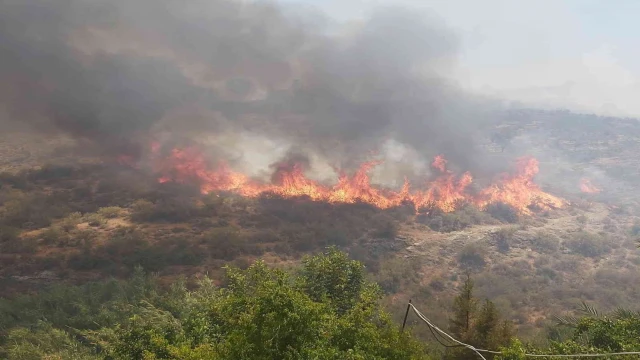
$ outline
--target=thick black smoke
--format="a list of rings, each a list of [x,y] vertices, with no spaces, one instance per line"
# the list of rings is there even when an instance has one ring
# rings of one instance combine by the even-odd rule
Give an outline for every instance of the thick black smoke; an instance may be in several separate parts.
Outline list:
[[[427,159],[441,152],[460,168],[475,170],[487,166],[477,146],[476,131],[491,118],[491,108],[478,99],[466,95],[445,80],[443,75],[455,60],[456,38],[430,17],[400,9],[381,9],[370,18],[337,36],[312,23],[286,15],[277,6],[222,0],[0,0],[0,102],[20,121],[48,120],[55,128],[91,141],[108,152],[135,154],[144,143],[143,137],[159,131],[188,136],[206,133],[225,134],[248,132],[285,140],[295,146],[347,165],[357,156],[380,148],[385,140],[393,139],[415,149]],[[198,116],[183,116],[185,110]]]

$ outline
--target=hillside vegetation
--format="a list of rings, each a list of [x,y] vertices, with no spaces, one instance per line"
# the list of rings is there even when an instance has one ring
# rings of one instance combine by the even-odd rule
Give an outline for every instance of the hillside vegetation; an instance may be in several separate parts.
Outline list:
[[[505,152],[516,151],[522,138],[541,160],[541,176],[554,165],[543,158],[552,151],[581,170],[599,174],[593,181],[604,190],[598,194],[581,194],[543,176],[542,183],[552,181],[550,189],[570,202],[565,208],[522,216],[506,204],[495,204],[482,211],[469,205],[449,214],[437,211],[417,215],[411,206],[381,210],[366,204],[328,204],[304,198],[285,199],[267,195],[252,199],[225,193],[202,195],[195,187],[159,182],[146,172],[86,155],[79,156],[69,139],[17,134],[3,136],[0,163],[0,316],[3,356],[14,359],[65,358],[305,358],[461,358],[474,353],[445,351],[422,322],[412,315],[408,321],[409,333],[403,335],[398,331],[409,299],[436,324],[475,346],[509,349],[509,359],[520,359],[523,351],[548,353],[630,351],[639,347],[628,334],[637,334],[637,302],[640,286],[640,253],[637,248],[640,225],[637,202],[635,176],[640,133],[634,121],[540,112],[524,112],[497,127],[503,138],[486,139],[497,160],[506,155],[495,149],[502,141]],[[328,284],[319,265],[332,259],[346,267],[330,274],[341,281],[358,272],[358,287],[351,282],[325,297],[303,283]],[[463,331],[452,328],[468,278],[473,282],[474,321]],[[276,338],[278,325],[302,330],[293,338]],[[333,297],[362,301],[364,309],[352,304],[337,306]],[[604,328],[621,332],[613,338],[599,338]],[[575,321],[558,325],[557,316],[576,315]],[[580,314],[584,302],[600,310],[596,313]],[[340,250],[304,260],[306,255],[321,253],[330,246]],[[257,319],[263,321],[264,329],[248,326]],[[192,324],[193,317],[208,318],[210,322]],[[276,325],[274,317],[292,319]],[[483,331],[483,320],[495,324]],[[229,307],[241,303],[243,311]],[[500,334],[498,324],[508,324]]]

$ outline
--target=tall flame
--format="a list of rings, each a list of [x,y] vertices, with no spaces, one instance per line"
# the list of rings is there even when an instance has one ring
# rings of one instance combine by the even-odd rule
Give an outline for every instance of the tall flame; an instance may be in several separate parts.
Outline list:
[[[516,166],[517,170],[514,175],[503,174],[500,181],[491,185],[479,192],[476,203],[480,208],[484,208],[491,204],[500,202],[510,205],[523,214],[529,214],[532,207],[544,210],[561,207],[565,204],[564,200],[544,192],[533,182],[533,178],[539,171],[538,162],[535,158],[529,157],[524,157],[517,160]]]
[[[474,204],[481,208],[485,208],[490,204],[500,202],[511,205],[522,214],[530,214],[530,208],[548,209],[562,207],[565,201],[544,192],[532,181],[538,170],[538,161],[533,158],[523,158],[518,160],[516,173],[512,175],[504,174],[499,182],[493,184],[473,196],[466,191],[473,179],[470,173],[466,172],[458,177],[446,167],[447,161],[441,154],[435,157],[431,166],[441,174],[427,184],[423,189],[411,191],[411,185],[407,179],[399,192],[372,186],[369,173],[375,166],[380,165],[382,161],[371,161],[363,163],[352,175],[341,172],[335,185],[329,186],[308,178],[301,164],[284,162],[277,165],[270,183],[263,183],[255,181],[243,174],[235,171],[223,162],[214,167],[210,166],[203,153],[194,147],[175,148],[167,155],[161,156],[158,145],[153,145],[152,152],[156,158],[154,169],[159,175],[158,182],[198,183],[203,194],[219,191],[227,191],[250,197],[255,197],[269,193],[285,197],[307,196],[312,200],[333,203],[366,203],[383,209],[398,206],[404,203],[412,203],[417,213],[425,207],[435,207],[444,212],[452,212],[463,204]]]

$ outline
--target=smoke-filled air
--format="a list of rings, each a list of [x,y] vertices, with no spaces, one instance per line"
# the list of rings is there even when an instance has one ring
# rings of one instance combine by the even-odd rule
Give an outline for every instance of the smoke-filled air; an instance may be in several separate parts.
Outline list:
[[[332,202],[365,202],[384,209],[410,202],[417,211],[434,206],[449,212],[469,202],[483,208],[495,201],[510,204],[520,212],[561,207],[565,201],[543,192],[533,181],[539,167],[535,159],[527,158],[499,163],[488,161],[476,135],[499,111],[495,103],[461,91],[446,76],[456,63],[457,37],[432,16],[392,7],[378,10],[368,20],[335,27],[313,12],[300,17],[296,10],[272,4],[216,0],[171,1],[7,0],[0,4],[0,101],[12,120],[30,124],[37,131],[63,132],[80,140],[82,152],[94,152],[125,164],[154,172],[160,182],[193,183],[204,192],[228,191],[251,197],[269,193],[285,196],[307,196],[314,200]]]
[[[535,357],[640,359],[640,120],[610,116],[640,109],[631,99],[640,96],[632,29],[640,27],[629,2],[579,1],[427,0],[0,0],[0,359],[220,359],[526,360]]]

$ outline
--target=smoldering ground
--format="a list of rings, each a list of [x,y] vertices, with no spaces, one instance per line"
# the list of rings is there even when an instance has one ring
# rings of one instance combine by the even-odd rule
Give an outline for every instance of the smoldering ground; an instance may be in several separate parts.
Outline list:
[[[150,134],[164,132],[174,138],[193,138],[209,133],[221,148],[250,163],[242,148],[248,143],[231,141],[238,134],[252,134],[279,142],[343,168],[349,168],[373,151],[380,151],[390,141],[414,155],[404,160],[408,165],[388,167],[388,171],[409,172],[422,171],[432,156],[443,153],[455,168],[483,173],[499,171],[498,164],[487,160],[478,145],[477,132],[491,122],[497,107],[485,100],[466,94],[445,78],[456,59],[457,37],[432,16],[401,8],[379,9],[367,20],[340,31],[329,31],[307,16],[294,16],[280,5],[220,0],[139,0],[117,1],[95,0],[1,0],[0,5],[0,101],[13,120],[32,123],[37,130],[56,129],[88,141],[105,153],[141,154]]]

